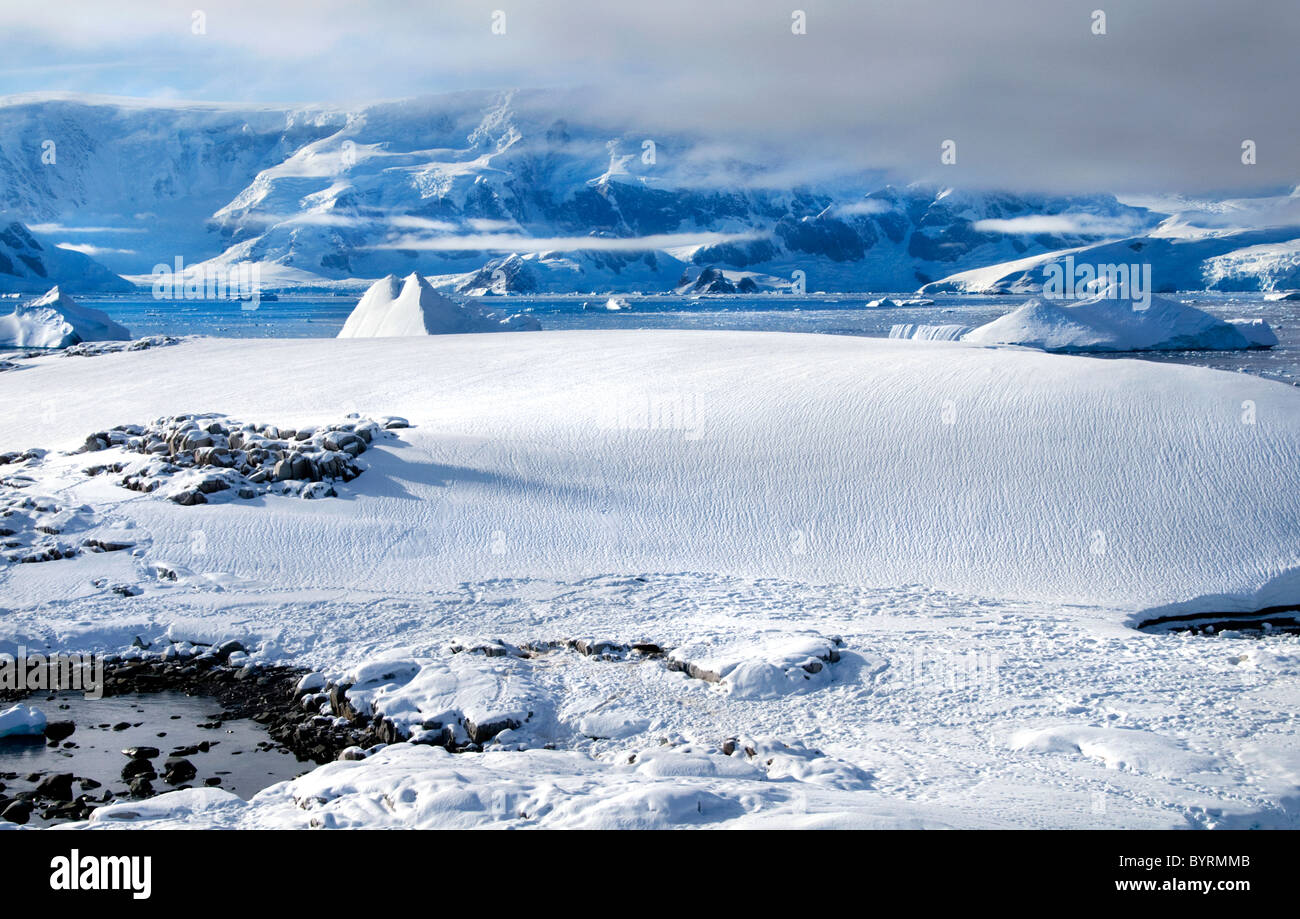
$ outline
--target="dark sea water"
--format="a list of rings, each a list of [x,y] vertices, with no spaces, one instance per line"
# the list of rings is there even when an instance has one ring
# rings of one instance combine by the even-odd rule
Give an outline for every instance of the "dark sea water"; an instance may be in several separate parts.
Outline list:
[[[981,325],[1019,306],[1027,297],[937,296],[934,305],[868,309],[865,304],[883,294],[790,297],[785,295],[688,298],[676,296],[618,297],[627,308],[609,311],[605,296],[488,297],[478,301],[505,312],[530,311],[546,329],[698,329],[763,330],[887,338],[893,324],[910,323]],[[255,311],[229,301],[158,301],[146,296],[85,297],[78,300],[106,312],[137,336],[160,334],[229,337],[335,337],[355,304],[357,296],[283,295],[277,301],[261,303]],[[1183,294],[1176,297],[1222,317],[1264,318],[1273,328],[1281,343],[1270,351],[1143,353],[1123,356],[1251,373],[1288,382],[1300,383],[1300,302],[1269,301],[1252,294]],[[907,299],[915,294],[892,294],[893,299]]]

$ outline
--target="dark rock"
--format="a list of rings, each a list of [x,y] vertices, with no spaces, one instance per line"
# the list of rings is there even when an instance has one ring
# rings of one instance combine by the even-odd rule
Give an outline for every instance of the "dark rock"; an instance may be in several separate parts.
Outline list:
[[[134,760],[146,760],[156,758],[161,754],[158,748],[150,746],[137,746],[126,749],[122,751],[125,755]]]
[[[157,774],[152,764],[148,759],[131,759],[123,768],[121,774],[122,779],[128,783],[140,776],[145,776],[149,778],[154,778]]]
[[[36,793],[43,797],[60,801],[69,801],[73,800],[72,786],[75,776],[70,773],[61,773],[46,777],[36,787]]]
[[[227,658],[233,653],[240,652],[247,653],[244,645],[239,640],[228,640],[215,648],[216,655],[223,660]]]
[[[9,804],[0,815],[0,817],[9,822],[21,825],[26,824],[29,820],[32,812],[33,806],[30,801],[22,800],[16,800]]]
[[[518,728],[521,724],[517,720],[507,718],[496,721],[479,724],[466,720],[466,728],[473,744],[481,745],[505,730]]]
[[[169,758],[164,765],[163,779],[169,784],[174,785],[191,780],[196,776],[197,770],[188,759],[180,758]]]
[[[139,798],[145,798],[153,796],[155,792],[149,778],[140,775],[129,783],[129,792],[132,797]]]

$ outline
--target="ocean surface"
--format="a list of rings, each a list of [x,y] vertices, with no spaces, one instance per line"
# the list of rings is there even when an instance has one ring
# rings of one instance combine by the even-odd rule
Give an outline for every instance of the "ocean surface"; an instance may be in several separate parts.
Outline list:
[[[893,324],[906,323],[980,325],[1016,308],[1028,297],[936,296],[934,305],[869,309],[865,304],[886,294],[793,296],[786,295],[685,297],[679,296],[618,297],[625,309],[608,310],[606,296],[487,297],[477,301],[507,312],[530,311],[546,329],[710,329],[763,330],[887,338]],[[360,295],[283,295],[252,310],[230,301],[159,301],[145,295],[78,297],[79,301],[104,311],[138,337],[157,334],[233,337],[335,337]],[[1252,373],[1300,385],[1300,301],[1266,301],[1259,294],[1182,294],[1176,298],[1222,317],[1265,318],[1279,337],[1279,346],[1267,351],[1212,352],[1198,351],[1118,355]],[[896,301],[916,294],[890,294]]]

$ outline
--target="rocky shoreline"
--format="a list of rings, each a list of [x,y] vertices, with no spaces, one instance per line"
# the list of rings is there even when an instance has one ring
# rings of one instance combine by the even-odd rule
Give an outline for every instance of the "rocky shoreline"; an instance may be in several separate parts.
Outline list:
[[[248,718],[262,726],[275,743],[294,754],[299,761],[315,764],[330,762],[349,750],[361,750],[402,739],[390,721],[375,720],[346,706],[346,688],[329,687],[348,717],[322,715],[318,706],[304,701],[314,696],[319,676],[303,669],[286,666],[261,666],[240,660],[247,656],[241,643],[232,640],[215,647],[190,646],[188,655],[173,645],[158,659],[142,659],[120,655],[105,660],[104,697],[172,691],[213,700],[211,721],[199,726],[217,729],[225,722]],[[35,782],[35,788],[7,794],[4,785],[21,777],[16,773],[0,773],[0,819],[25,825],[35,813],[52,822],[85,820],[96,807],[124,797],[142,798],[186,787],[197,772],[188,758],[206,751],[203,744],[171,750],[170,754],[151,746],[125,749],[122,779],[127,791],[100,790],[102,783],[68,772],[26,775],[26,782]],[[76,725],[66,721],[50,721],[43,736],[32,740],[67,749],[76,749]],[[30,698],[31,692],[0,691],[0,701],[10,703]]]

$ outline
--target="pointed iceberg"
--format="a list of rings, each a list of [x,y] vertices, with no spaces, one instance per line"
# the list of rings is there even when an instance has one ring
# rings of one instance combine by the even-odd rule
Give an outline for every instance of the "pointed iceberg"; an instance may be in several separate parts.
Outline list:
[[[376,337],[398,337],[500,331],[531,331],[540,329],[540,325],[534,318],[518,314],[504,317],[496,313],[471,304],[458,302],[434,290],[425,277],[413,273],[401,281],[391,274],[372,285],[358,303],[338,335],[339,338]]]

